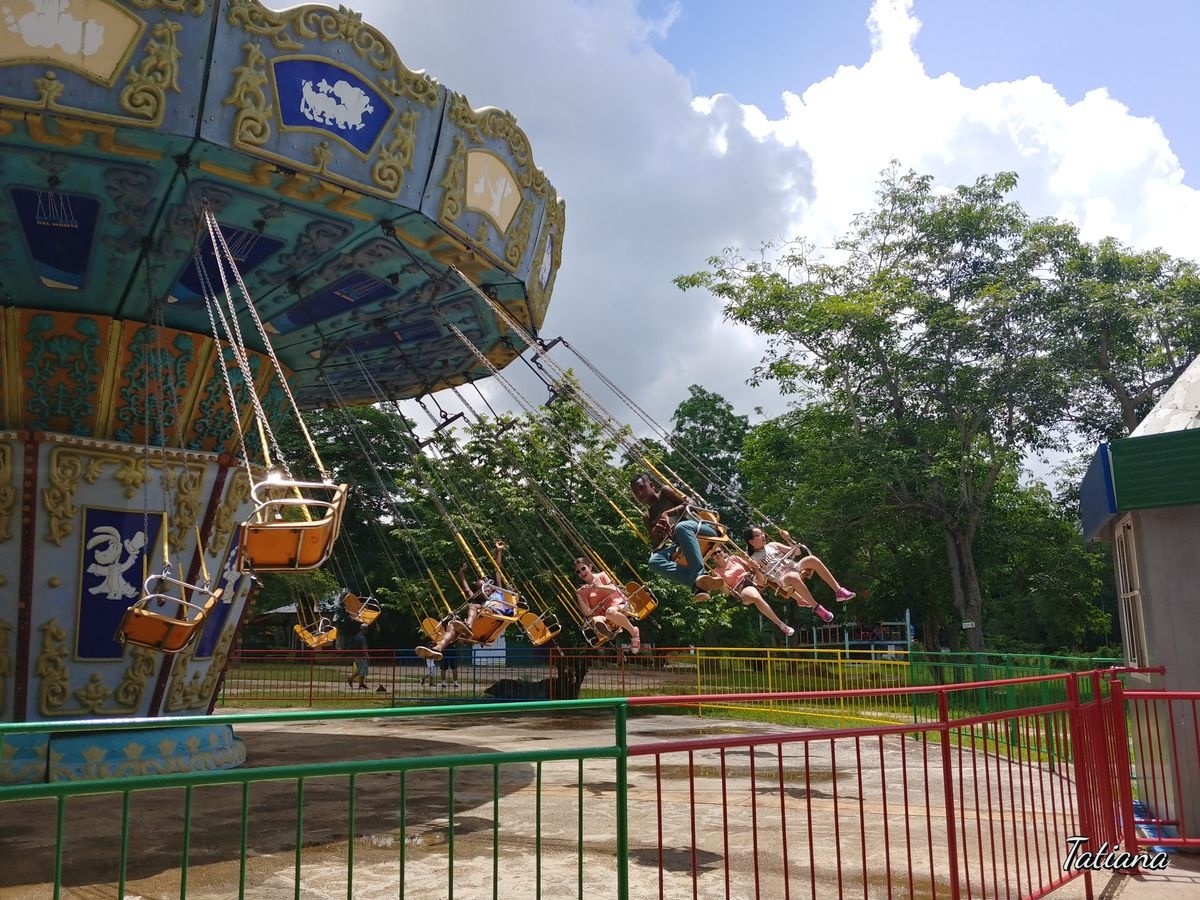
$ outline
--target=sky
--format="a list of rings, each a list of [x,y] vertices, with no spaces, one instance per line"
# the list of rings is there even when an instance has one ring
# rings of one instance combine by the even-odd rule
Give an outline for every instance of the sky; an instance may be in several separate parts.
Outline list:
[[[408,68],[423,69],[473,104],[508,108],[529,137],[534,157],[568,205],[563,260],[542,335],[564,337],[665,426],[693,383],[720,394],[753,421],[784,411],[788,401],[771,385],[753,389],[745,383],[762,354],[762,341],[746,328],[725,323],[716,297],[673,287],[672,278],[704,268],[706,259],[731,246],[753,252],[766,241],[803,237],[818,247],[830,247],[855,213],[869,209],[876,180],[891,158],[950,187],[1002,169],[1020,174],[1017,196],[1031,214],[1074,221],[1089,240],[1111,235],[1135,247],[1200,258],[1200,129],[1195,116],[1200,82],[1200,4],[1188,0],[806,0],[510,0],[491,4],[468,0],[350,0],[350,5],[391,40]],[[535,404],[545,391],[522,376],[520,363],[508,371]],[[619,421],[634,422],[633,414],[611,395],[595,394]],[[498,406],[510,405],[496,384],[484,388]],[[554,351],[562,366],[579,365],[573,356]]]

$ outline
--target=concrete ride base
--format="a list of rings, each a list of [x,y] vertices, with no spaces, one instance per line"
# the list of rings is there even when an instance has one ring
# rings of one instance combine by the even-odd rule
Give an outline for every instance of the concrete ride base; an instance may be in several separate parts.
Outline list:
[[[496,877],[500,897],[615,897],[615,786],[612,760],[592,760],[584,764],[581,786],[578,762],[505,765],[499,769],[467,768],[455,770],[453,897],[461,899],[492,897]],[[725,798],[718,782],[689,781],[688,767],[636,756],[630,760],[631,898],[661,896],[657,816],[676,847],[662,848],[663,897],[783,897],[782,857],[759,848],[757,878],[749,838],[751,807],[756,802],[764,819],[778,814],[778,786],[764,762],[751,791],[749,749],[729,749]],[[450,818],[446,772],[368,775],[356,778],[352,843],[346,778],[310,779],[304,783],[300,895],[306,898],[447,898]],[[246,768],[304,763],[610,745],[613,731],[610,717],[497,716],[237,725],[247,750]],[[245,896],[269,900],[296,896],[296,786],[289,782],[264,782],[251,787]],[[133,794],[125,898],[181,897],[181,789]],[[238,896],[241,786],[194,790],[186,897],[204,900]],[[63,898],[117,898],[120,795],[72,798],[65,829]],[[38,900],[51,896],[56,820],[52,801],[0,803],[0,900]],[[1092,879],[1096,897],[1200,900],[1200,866],[1195,857],[1175,855],[1167,872],[1130,876],[1097,873]],[[883,855],[885,822],[909,812],[915,817],[942,815],[939,789],[889,783],[888,816],[868,814],[862,839],[856,813],[851,837],[843,823],[842,845],[868,847],[873,864]],[[630,744],[704,736],[757,734],[785,730],[756,723],[651,714],[630,718]],[[811,865],[819,896],[838,896],[838,876],[831,824],[814,816],[813,857],[806,846],[791,848],[791,895],[808,896]],[[809,760],[807,801],[814,810],[828,807],[828,764],[815,751]],[[838,774],[849,801],[879,773],[865,769]],[[844,896],[888,896],[889,885],[872,877],[867,886],[844,884]],[[935,833],[933,847],[913,847],[914,868],[947,858]],[[903,860],[892,859],[891,896],[908,896]],[[899,741],[885,750],[887,771],[899,771],[901,755],[914,752]],[[1082,878],[1050,895],[1067,900],[1086,896]],[[785,774],[788,796],[804,796],[805,775]],[[732,845],[722,853],[721,825],[728,815]],[[493,831],[494,776],[498,784],[498,830]],[[401,791],[408,811],[403,834],[398,825]],[[937,874],[937,896],[951,896],[943,873]],[[843,874],[853,878],[857,863],[843,860]],[[695,883],[690,841],[695,833],[697,846]],[[347,886],[348,859],[353,855],[353,886]],[[582,827],[583,860],[576,853]]]

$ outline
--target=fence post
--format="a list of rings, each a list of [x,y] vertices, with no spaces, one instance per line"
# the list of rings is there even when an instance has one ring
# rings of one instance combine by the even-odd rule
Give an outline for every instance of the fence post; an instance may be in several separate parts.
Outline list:
[[[1110,724],[1114,738],[1116,758],[1115,762],[1120,801],[1119,820],[1118,824],[1122,834],[1122,842],[1125,850],[1132,854],[1137,852],[1136,826],[1134,818],[1130,763],[1129,758],[1129,741],[1126,723],[1125,700],[1123,694],[1124,688],[1118,677],[1113,675],[1110,682],[1111,710]]]
[[[615,708],[615,734],[618,753],[616,760],[616,823],[617,891],[618,900],[629,900],[629,873],[628,794],[628,774],[627,701],[621,701]]]
[[[1068,728],[1076,785],[1076,799],[1078,811],[1079,834],[1093,839],[1097,833],[1093,825],[1090,802],[1095,795],[1095,788],[1092,784],[1093,769],[1099,779],[1101,767],[1097,765],[1096,755],[1098,751],[1090,737],[1084,737],[1084,720],[1079,697],[1078,676],[1073,674],[1067,679],[1066,688],[1068,707]],[[1089,900],[1093,899],[1092,873],[1090,867],[1084,867],[1085,894]]]
[[[955,817],[952,757],[950,738],[948,699],[946,689],[938,691],[938,710],[942,763],[943,784],[947,833],[947,850],[949,861],[950,895],[953,900],[958,900],[962,896],[959,882],[957,836]]]
[[[309,680],[308,703],[309,709],[314,708],[315,704],[314,698],[315,684],[315,654],[312,650],[308,651],[309,659]]]

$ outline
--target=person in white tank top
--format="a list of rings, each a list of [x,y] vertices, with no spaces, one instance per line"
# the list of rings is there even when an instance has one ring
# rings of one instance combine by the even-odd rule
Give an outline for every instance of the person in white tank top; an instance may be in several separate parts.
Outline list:
[[[793,541],[789,533],[781,529],[778,535],[786,542],[768,541],[765,530],[753,525],[745,532],[745,540],[752,560],[758,563],[769,581],[785,596],[791,596],[798,605],[809,608],[825,622],[833,620],[833,614],[815,600],[806,582],[815,572],[833,591],[836,600],[846,602],[854,598],[856,594],[842,586],[826,565],[806,547]]]

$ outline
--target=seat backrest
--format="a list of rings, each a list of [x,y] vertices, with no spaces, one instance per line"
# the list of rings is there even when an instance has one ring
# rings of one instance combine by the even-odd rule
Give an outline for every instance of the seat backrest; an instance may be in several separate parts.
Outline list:
[[[531,611],[526,611],[519,617],[519,623],[534,646],[541,646],[553,639],[562,630],[556,615],[548,612],[540,615]]]
[[[477,616],[472,630],[470,639],[474,642],[483,645],[489,645],[497,639],[514,619],[512,618],[489,615],[485,612]]]
[[[639,620],[646,618],[656,609],[658,604],[656,599],[652,594],[647,586],[633,582],[625,583],[625,591],[628,607],[628,615]]]
[[[434,642],[440,641],[444,634],[444,630],[440,622],[436,619],[427,616],[422,619],[421,626],[422,631]]]

